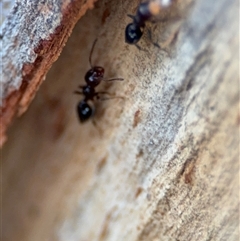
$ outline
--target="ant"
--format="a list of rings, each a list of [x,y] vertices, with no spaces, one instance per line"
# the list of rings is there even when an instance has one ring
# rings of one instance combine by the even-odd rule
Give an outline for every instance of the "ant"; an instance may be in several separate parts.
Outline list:
[[[93,51],[95,46],[98,39],[95,39],[95,40],[92,46],[89,58],[89,61],[91,69],[86,72],[85,77],[86,85],[80,85],[79,87],[82,91],[83,92],[77,91],[73,92],[76,94],[84,95],[84,99],[79,102],[77,106],[77,111],[79,119],[82,123],[86,121],[92,117],[94,113],[94,110],[88,103],[89,100],[94,101],[95,97],[97,99],[104,100],[111,99],[109,98],[100,98],[100,94],[110,94],[106,92],[96,92],[95,89],[100,83],[102,81],[111,81],[118,80],[122,82],[123,78],[118,78],[104,79],[104,68],[99,66],[93,66],[91,60]]]
[[[152,1],[144,2],[140,4],[137,10],[137,12],[135,16],[131,15],[128,14],[127,16],[134,20],[133,21],[132,23],[128,24],[125,30],[125,42],[129,44],[133,44],[134,45],[140,49],[140,48],[137,44],[138,42],[141,38],[147,21],[150,21],[155,22],[151,20],[158,15],[162,9],[167,7],[171,5],[172,1],[173,0],[154,0]],[[149,36],[151,41],[152,41],[151,37],[151,33],[149,31]],[[153,43],[155,46],[160,47],[157,43]]]

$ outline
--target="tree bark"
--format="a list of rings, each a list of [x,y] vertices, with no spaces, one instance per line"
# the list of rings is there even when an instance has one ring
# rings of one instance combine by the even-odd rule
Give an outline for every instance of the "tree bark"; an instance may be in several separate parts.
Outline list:
[[[234,0],[210,1],[206,0],[186,1],[178,1],[168,14],[182,17],[147,25],[151,30],[153,39],[160,44],[161,50],[152,44],[145,30],[143,38],[139,43],[141,50],[124,42],[124,27],[133,20],[126,17],[126,13],[134,14],[139,1],[119,2],[111,0],[97,2],[94,9],[88,12],[77,24],[61,56],[53,66],[28,111],[10,127],[8,141],[2,151],[2,200],[3,240],[36,241],[44,240],[75,241],[145,241],[168,240],[239,240],[239,131],[240,117],[239,113],[238,64],[239,39],[236,34],[238,26],[238,2]],[[93,41],[97,36],[98,40],[92,58],[93,64],[105,67],[105,77],[124,77],[124,82],[100,83],[98,90],[108,92],[120,98],[94,103],[96,110],[94,117],[95,125],[90,121],[84,124],[79,124],[75,111],[77,103],[83,97],[71,95],[77,86],[84,83],[84,76],[89,67],[88,58]],[[51,64],[46,64],[46,73]],[[44,55],[42,61],[49,61]],[[51,54],[51,49],[45,52]]]
[[[1,109],[0,120],[1,124],[0,139],[0,148],[6,139],[6,131],[12,120],[16,114],[20,115],[25,112],[48,71],[53,63],[57,59],[73,28],[79,18],[85,13],[88,8],[93,6],[94,0],[89,0],[85,2],[78,0],[71,1],[67,0],[58,1],[54,0],[48,1],[18,1],[14,4],[10,14],[3,24],[1,34],[1,54],[2,58],[1,71],[2,73],[0,90],[1,100],[0,105]]]

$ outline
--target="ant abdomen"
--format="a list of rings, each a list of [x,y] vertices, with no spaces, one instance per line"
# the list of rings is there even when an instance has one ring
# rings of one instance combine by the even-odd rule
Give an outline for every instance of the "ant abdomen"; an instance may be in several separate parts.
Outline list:
[[[87,72],[85,76],[85,80],[88,85],[92,87],[97,87],[95,86],[99,85],[102,80],[104,76],[104,68],[99,66],[95,66],[93,67],[88,71]]]
[[[131,23],[127,25],[125,32],[125,41],[130,44],[135,44],[139,41],[142,36],[143,33],[140,27],[137,25],[133,23]]]
[[[83,100],[79,102],[77,106],[77,111],[80,122],[82,122],[82,123],[86,121],[91,118],[94,112],[91,106],[84,100]]]

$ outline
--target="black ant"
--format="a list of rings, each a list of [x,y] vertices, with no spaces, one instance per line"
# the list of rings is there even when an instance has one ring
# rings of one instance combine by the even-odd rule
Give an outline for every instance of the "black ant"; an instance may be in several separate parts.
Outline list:
[[[134,20],[133,21],[132,23],[128,24],[125,30],[125,42],[129,44],[133,44],[140,49],[140,48],[137,44],[138,42],[141,38],[147,21],[152,21],[152,19],[158,15],[162,9],[167,7],[171,4],[172,0],[153,0],[155,1],[150,1],[141,3],[138,8],[135,16],[131,15],[126,15]],[[158,47],[160,46],[156,43],[152,43],[156,46]],[[151,36],[150,34],[150,39],[152,42]]]
[[[118,78],[104,79],[104,68],[99,66],[92,66],[92,62],[91,60],[93,51],[97,41],[97,39],[96,39],[93,44],[91,50],[89,58],[89,62],[92,69],[88,70],[85,76],[86,85],[80,85],[79,87],[82,91],[83,92],[77,91],[73,93],[84,95],[84,99],[79,102],[77,106],[77,111],[80,122],[84,122],[91,118],[94,113],[94,109],[88,104],[88,101],[94,101],[95,97],[97,99],[106,100],[111,98],[103,98],[101,99],[99,94],[109,94],[106,92],[96,92],[95,89],[100,83],[102,81],[111,81],[118,80],[122,82],[123,78]]]

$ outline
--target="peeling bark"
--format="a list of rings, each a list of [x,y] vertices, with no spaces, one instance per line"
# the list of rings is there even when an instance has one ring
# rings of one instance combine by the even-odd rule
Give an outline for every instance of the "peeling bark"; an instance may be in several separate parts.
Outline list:
[[[2,31],[3,38],[1,39],[3,48],[1,49],[2,63],[1,70],[2,68],[1,89],[1,112],[0,121],[2,124],[0,135],[0,147],[4,142],[6,138],[5,133],[15,114],[21,115],[25,111],[35,95],[46,74],[61,52],[74,26],[80,17],[85,13],[88,8],[93,7],[93,0],[85,2],[78,0],[72,1],[68,0],[56,1],[27,1],[15,1],[13,8],[3,24]]]

